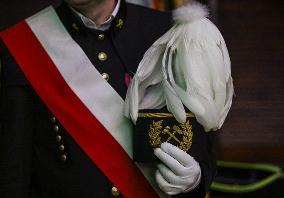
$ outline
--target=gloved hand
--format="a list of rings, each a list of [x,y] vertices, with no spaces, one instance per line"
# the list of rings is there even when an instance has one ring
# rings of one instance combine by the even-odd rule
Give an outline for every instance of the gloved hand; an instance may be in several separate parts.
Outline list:
[[[162,143],[160,148],[155,148],[154,153],[164,164],[158,164],[158,169],[155,175],[157,183],[161,190],[163,190],[166,194],[171,195],[176,195],[176,194],[188,192],[192,190],[197,187],[200,182],[201,178],[201,170],[198,162],[192,157],[188,154],[175,146],[169,143]]]

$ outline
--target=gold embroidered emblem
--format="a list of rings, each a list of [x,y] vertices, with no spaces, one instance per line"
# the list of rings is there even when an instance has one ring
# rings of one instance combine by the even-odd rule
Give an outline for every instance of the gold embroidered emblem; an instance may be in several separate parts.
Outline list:
[[[172,128],[169,126],[163,127],[163,120],[158,120],[160,121],[153,121],[151,125],[150,126],[148,134],[149,138],[149,142],[152,147],[159,147],[162,143],[163,142],[174,142],[174,146],[175,145],[182,150],[186,152],[189,150],[192,144],[192,139],[193,135],[192,130],[192,126],[189,122],[189,119],[185,122],[178,125],[174,125]],[[165,139],[165,141],[161,140]]]
[[[119,19],[117,22],[116,27],[121,29],[124,23],[122,19]]]
[[[78,32],[79,32],[79,28],[77,24],[76,23],[72,23],[72,28]]]

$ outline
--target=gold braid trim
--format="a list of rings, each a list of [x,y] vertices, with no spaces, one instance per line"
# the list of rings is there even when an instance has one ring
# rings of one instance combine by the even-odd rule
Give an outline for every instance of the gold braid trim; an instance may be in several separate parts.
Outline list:
[[[164,118],[168,118],[173,117],[175,116],[171,113],[138,113],[138,117],[143,118],[149,117]],[[194,117],[196,116],[192,113],[186,113],[186,117]]]

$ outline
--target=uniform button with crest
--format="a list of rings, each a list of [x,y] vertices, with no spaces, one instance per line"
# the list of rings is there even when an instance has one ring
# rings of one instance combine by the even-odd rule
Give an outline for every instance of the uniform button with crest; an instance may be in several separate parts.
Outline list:
[[[65,147],[62,143],[60,146],[59,144],[59,149],[60,151],[64,151]]]
[[[56,135],[56,141],[59,142],[62,140],[62,136],[58,135]]]
[[[58,125],[54,125],[53,128],[54,131],[57,132],[59,131],[59,126]]]
[[[52,123],[56,123],[56,121],[57,121],[55,116],[52,116],[50,119]]]
[[[64,154],[63,153],[60,157],[60,158],[62,161],[66,161],[67,160],[67,156]]]
[[[97,38],[99,38],[97,39],[101,41],[105,39],[105,35],[102,33],[100,34],[99,34]]]
[[[120,194],[119,190],[115,187],[112,187],[111,191],[112,195],[116,197],[120,195]]]
[[[100,52],[98,55],[98,59],[101,61],[106,61],[107,59],[107,54],[104,52]]]
[[[109,75],[106,73],[102,73],[102,78],[107,81],[109,80]]]

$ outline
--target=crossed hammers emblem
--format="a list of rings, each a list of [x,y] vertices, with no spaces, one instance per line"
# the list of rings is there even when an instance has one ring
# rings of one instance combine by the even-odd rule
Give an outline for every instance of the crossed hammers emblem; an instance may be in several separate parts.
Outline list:
[[[172,128],[169,126],[163,127],[162,122],[163,124],[163,120],[155,121],[153,120],[152,124],[150,124],[150,126],[148,134],[149,138],[149,142],[152,147],[159,147],[162,143],[162,142],[169,142],[171,139],[179,144],[173,144],[175,145],[179,148],[185,151],[185,152],[189,150],[191,146],[192,142],[192,134],[193,136],[192,130],[192,126],[189,121],[189,119],[187,122],[179,124],[179,126],[175,124]],[[167,140],[163,141],[163,138],[161,136],[163,133],[163,137],[167,138]]]
[[[180,143],[180,141],[175,135],[176,133],[180,134],[184,134],[183,133],[176,125],[173,127],[174,129],[171,133],[170,128],[171,127],[167,126],[165,127],[162,132],[164,134],[168,134],[169,136],[167,140],[165,141],[167,142],[171,140],[172,139],[173,139],[177,142]]]

